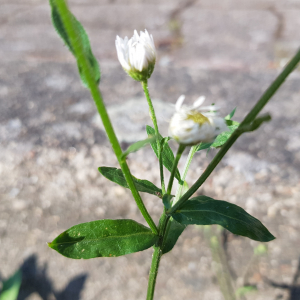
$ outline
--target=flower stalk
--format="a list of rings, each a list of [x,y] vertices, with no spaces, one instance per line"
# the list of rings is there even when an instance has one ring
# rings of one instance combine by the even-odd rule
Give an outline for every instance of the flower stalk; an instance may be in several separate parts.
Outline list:
[[[150,227],[154,234],[158,234],[158,230],[153,220],[147,210],[134,184],[130,171],[126,162],[122,157],[122,150],[113,128],[105,107],[102,96],[98,87],[94,79],[89,65],[84,54],[82,46],[77,39],[77,34],[74,29],[72,24],[72,20],[67,7],[66,3],[63,1],[56,1],[56,4],[63,21],[65,28],[69,36],[77,58],[80,65],[86,77],[87,83],[101,118],[106,131],[108,137],[119,163],[129,187],[140,211]]]
[[[175,159],[172,169],[169,181],[167,190],[167,194],[169,194],[170,196],[172,188],[175,175],[179,160],[180,160],[182,154],[186,147],[185,145],[181,144],[179,144],[179,146]]]
[[[148,88],[148,82],[149,81],[145,80],[141,82],[148,104],[151,117],[154,127],[156,138],[157,147],[159,164],[160,174],[161,183],[162,193],[165,194],[165,190],[164,175],[163,171],[162,154],[162,148],[160,142],[160,136],[158,127],[157,122],[155,111],[151,100]]]

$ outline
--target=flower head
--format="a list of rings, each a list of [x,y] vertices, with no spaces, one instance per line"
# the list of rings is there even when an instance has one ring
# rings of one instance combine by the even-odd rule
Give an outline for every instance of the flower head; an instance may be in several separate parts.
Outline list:
[[[156,57],[156,51],[152,35],[149,35],[148,31],[142,32],[141,30],[140,35],[135,30],[132,38],[128,40],[127,36],[123,39],[117,36],[115,41],[117,52],[118,58],[124,70],[134,79],[140,81],[147,80],[151,75],[153,71],[155,65]]]
[[[176,106],[175,104],[176,111],[172,118],[170,122],[169,129],[169,135],[177,141],[178,143],[188,145],[195,145],[201,142],[207,142],[205,143],[213,142],[216,136],[222,132],[227,130],[227,126],[224,119],[217,116],[217,107],[213,105],[205,107],[200,108],[206,97],[201,97],[194,103],[192,107],[182,106],[183,102],[185,98],[182,94],[177,101]]]

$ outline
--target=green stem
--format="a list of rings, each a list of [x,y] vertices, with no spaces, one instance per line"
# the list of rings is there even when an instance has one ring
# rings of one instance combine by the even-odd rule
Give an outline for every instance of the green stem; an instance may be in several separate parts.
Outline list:
[[[122,159],[122,150],[114,131],[110,120],[105,107],[102,96],[99,90],[98,86],[93,77],[90,66],[84,54],[82,46],[78,41],[77,34],[72,25],[72,19],[65,1],[60,0],[56,0],[56,5],[63,22],[65,28],[69,37],[77,59],[78,63],[81,67],[83,71],[85,76],[92,96],[95,102],[98,111],[100,115],[108,137],[123,172],[129,187],[140,211],[145,219],[149,225],[153,233],[158,234],[158,230],[154,222],[148,212],[135,186],[129,169],[125,159]]]
[[[194,145],[196,146],[192,146],[189,153],[188,158],[187,158],[182,177],[181,182],[179,182],[178,188],[176,192],[175,197],[173,201],[173,205],[177,202],[181,195],[183,186],[185,181],[186,176],[188,171],[193,157],[197,150],[198,146],[199,145]]]
[[[288,76],[296,67],[300,60],[300,49],[293,58],[270,86],[265,92],[255,105],[242,122],[239,127],[253,122],[256,117],[263,108],[278,89],[283,83]],[[167,211],[168,214],[172,214],[184,204],[199,188],[205,181],[215,168],[227,152],[237,139],[242,133],[242,132],[237,129],[233,133],[214,158],[200,177],[193,185],[179,200],[176,204]]]
[[[151,300],[153,299],[157,275],[160,261],[161,257],[163,254],[162,252],[164,244],[164,241],[167,235],[166,234],[167,227],[170,216],[167,216],[164,211],[159,222],[159,239],[158,243],[154,247],[154,253],[153,253],[151,266],[149,274],[148,285],[147,300]]]
[[[178,163],[183,152],[186,147],[185,145],[181,144],[179,144],[179,146],[175,159],[174,164],[173,164],[171,173],[169,181],[167,190],[167,194],[171,194],[172,187],[175,175],[177,168]]]
[[[150,268],[148,284],[147,296],[147,300],[152,300],[154,296],[154,295],[156,280],[158,272],[159,265],[162,254],[162,252],[159,246],[155,246],[154,248],[154,252],[152,258],[151,268]]]
[[[148,88],[148,84],[147,80],[141,82],[147,100],[152,121],[154,126],[156,138],[157,146],[158,157],[159,163],[160,172],[161,184],[163,194],[165,194],[165,185],[164,180],[163,167],[161,149],[160,140],[160,136],[158,128],[157,121],[154,108],[151,100]]]

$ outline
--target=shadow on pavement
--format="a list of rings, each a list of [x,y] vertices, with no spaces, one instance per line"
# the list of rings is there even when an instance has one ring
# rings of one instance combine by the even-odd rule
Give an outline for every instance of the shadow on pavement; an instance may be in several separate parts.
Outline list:
[[[288,290],[289,292],[289,296],[288,300],[299,300],[300,298],[300,284],[297,285],[298,278],[299,280],[300,278],[300,257],[298,261],[298,266],[296,271],[294,275],[292,283],[290,285],[286,284],[278,283],[266,278],[265,279],[267,283],[273,287]]]
[[[18,298],[18,300],[24,300],[33,293],[37,293],[43,300],[79,300],[82,289],[83,290],[85,282],[87,278],[88,274],[82,274],[75,277],[68,283],[64,290],[60,291],[55,291],[53,287],[51,279],[47,276],[47,264],[40,268],[37,264],[37,259],[36,255],[32,255],[24,262],[20,269],[21,269],[23,278]]]

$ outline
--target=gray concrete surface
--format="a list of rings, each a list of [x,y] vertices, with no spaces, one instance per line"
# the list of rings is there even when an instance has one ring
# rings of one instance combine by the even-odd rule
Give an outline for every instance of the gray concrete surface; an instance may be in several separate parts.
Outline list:
[[[0,0],[0,188],[1,194],[0,217],[0,278],[6,278],[21,266],[24,271],[24,280],[19,299],[67,299],[102,300],[145,299],[147,279],[151,258],[151,250],[116,258],[104,258],[84,261],[67,259],[48,248],[46,243],[74,224],[102,218],[131,218],[144,223],[129,192],[101,177],[96,170],[99,165],[118,166],[96,114],[92,100],[79,81],[74,60],[52,27],[47,2],[40,0]],[[124,149],[131,142],[145,136],[144,124],[151,124],[148,113],[140,114],[145,102],[140,85],[125,74],[117,60],[114,41],[116,35],[131,35],[134,29],[142,30],[146,28],[153,34],[158,51],[158,60],[149,86],[160,121],[161,131],[167,135],[167,122],[174,103],[181,94],[186,94],[190,103],[202,94],[220,106],[225,116],[237,105],[236,120],[240,121],[300,45],[299,27],[300,1],[259,0],[138,1],[70,0],[70,7],[89,33],[94,53],[100,63],[102,73],[101,90]],[[199,192],[216,198],[236,203],[261,220],[278,239],[268,244],[268,254],[251,265],[244,281],[258,288],[244,299],[268,300],[283,299],[297,300],[295,294],[300,288],[300,280],[294,280],[300,252],[299,222],[300,118],[300,75],[297,69],[263,111],[271,113],[273,120],[258,131],[241,137]],[[163,257],[158,278],[156,299],[223,300],[212,267],[212,259],[201,228],[191,227],[184,232],[174,250]],[[237,286],[241,283],[256,242],[230,235],[228,242],[228,260],[235,275]],[[129,157],[129,164],[134,175],[158,183],[158,171],[156,158],[148,147]],[[194,164],[188,176],[189,184],[197,178],[216,152],[212,151],[207,157],[204,152],[196,156]],[[148,195],[143,195],[147,207],[157,222],[162,208],[160,201]]]

